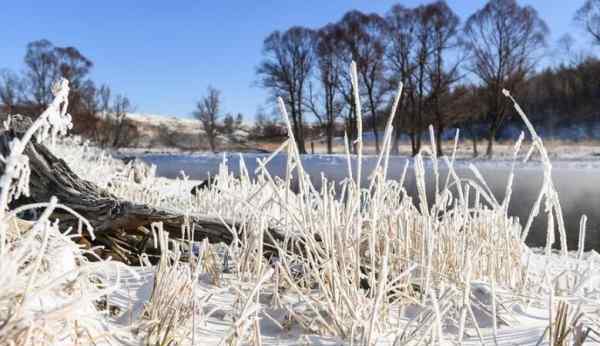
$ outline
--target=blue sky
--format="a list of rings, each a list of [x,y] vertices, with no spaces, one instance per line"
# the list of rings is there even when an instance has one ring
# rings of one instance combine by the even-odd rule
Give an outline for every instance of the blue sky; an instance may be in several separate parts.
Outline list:
[[[210,84],[222,91],[224,111],[241,112],[252,118],[258,106],[266,104],[267,93],[256,85],[255,68],[261,60],[262,41],[272,31],[285,29],[293,25],[302,25],[315,28],[337,20],[347,11],[353,9],[383,14],[395,3],[414,6],[424,2],[416,0],[393,1],[383,0],[304,0],[289,1],[257,0],[252,1],[152,0],[114,0],[92,1],[70,0],[7,0],[0,12],[0,68],[7,68],[17,71],[21,70],[25,47],[28,42],[46,37],[56,45],[73,45],[96,64],[91,77],[98,83],[107,82],[114,91],[128,95],[139,112],[167,115],[190,116],[196,101]],[[570,32],[581,47],[589,47],[589,39],[572,22],[573,14],[584,0],[519,0],[521,4],[533,5],[551,29],[550,43],[554,43],[563,33]],[[447,0],[449,4],[463,20],[483,5],[485,1],[465,0]]]

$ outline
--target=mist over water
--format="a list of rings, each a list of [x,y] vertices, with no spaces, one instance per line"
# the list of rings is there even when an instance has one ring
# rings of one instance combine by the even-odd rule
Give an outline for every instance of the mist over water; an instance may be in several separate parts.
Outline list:
[[[584,213],[588,217],[585,249],[600,251],[600,179],[598,167],[591,167],[568,161],[553,162],[552,177],[560,198],[567,234],[567,243],[570,250],[576,250],[578,242],[580,218]],[[192,179],[202,180],[217,173],[219,165],[223,160],[223,155],[147,155],[142,158],[147,162],[157,165],[157,175],[169,178],[181,177],[181,170]],[[516,165],[511,199],[509,206],[509,215],[519,218],[520,224],[525,225],[541,189],[543,178],[543,168],[539,162]],[[326,155],[317,155],[303,157],[303,165],[315,187],[320,189],[322,173],[329,181],[340,182],[349,176],[346,156]],[[501,203],[505,196],[506,187],[512,163],[507,161],[479,161],[474,163],[497,200]],[[417,200],[414,170],[411,159],[404,157],[390,157],[388,172],[388,179],[400,179],[405,165],[408,159],[410,163],[404,185],[409,195]],[[547,225],[547,219],[542,202],[539,215],[534,219],[527,241],[528,245],[536,247],[545,246]],[[267,166],[271,175],[284,177],[287,157],[279,154]],[[435,187],[433,169],[429,160],[425,160],[427,193],[429,202],[432,200]],[[249,173],[254,177],[258,159],[264,160],[269,155],[259,154],[246,155],[242,156]],[[468,167],[470,161],[456,161],[455,170],[461,178],[477,179]],[[368,177],[377,163],[375,157],[364,157],[362,186],[367,185]],[[227,167],[235,174],[239,174],[240,158],[239,154],[227,154]],[[445,181],[448,171],[444,163],[439,161],[440,185]],[[557,230],[555,247],[561,243]],[[355,175],[356,163],[354,159],[351,163]]]

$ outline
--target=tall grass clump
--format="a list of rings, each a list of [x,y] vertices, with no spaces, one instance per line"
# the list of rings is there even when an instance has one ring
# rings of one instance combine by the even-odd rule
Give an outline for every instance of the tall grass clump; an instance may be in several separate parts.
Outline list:
[[[219,258],[209,242],[177,241],[168,238],[158,224],[151,226],[161,251],[160,263],[154,269],[153,289],[138,325],[146,345],[198,344],[197,327],[208,320],[215,309],[227,310],[230,327],[220,340],[226,345],[263,344],[262,320],[270,320],[282,330],[300,330],[305,333],[333,336],[352,344],[371,345],[382,343],[398,345],[459,344],[474,338],[482,344],[499,343],[499,330],[511,325],[518,307],[540,307],[548,310],[548,330],[540,337],[554,344],[576,343],[589,336],[582,326],[599,325],[585,304],[595,299],[593,287],[600,275],[583,252],[586,218],[582,218],[577,256],[567,253],[564,221],[557,192],[552,181],[552,167],[542,141],[509,92],[505,92],[526,125],[533,144],[525,160],[538,150],[542,159],[544,182],[529,218],[522,225],[508,214],[516,164],[525,137],[522,133],[514,147],[513,161],[502,201],[496,197],[476,167],[471,164],[468,178],[457,173],[455,155],[459,136],[457,132],[454,153],[449,157],[438,157],[432,128],[431,144],[405,163],[400,180],[388,180],[394,118],[403,88],[400,83],[386,126],[382,148],[372,172],[363,167],[361,103],[355,64],[350,66],[359,127],[357,139],[346,139],[347,179],[338,183],[329,181],[326,176],[310,177],[304,168],[284,102],[279,99],[279,107],[290,137],[268,157],[259,160],[256,172],[249,172],[242,158],[235,176],[224,159],[212,187],[191,196],[188,178],[184,174],[175,184],[150,175],[146,180],[134,179],[134,167],[121,165],[118,169],[108,159],[102,169],[106,177],[90,177],[122,198],[159,207],[167,207],[188,214],[207,214],[226,221],[233,240]],[[17,230],[2,232],[3,251],[11,251],[24,243],[29,247],[17,253],[1,252],[21,264],[24,287],[17,287],[6,296],[17,301],[39,281],[56,241],[67,244],[75,259],[78,284],[94,293],[96,285],[88,285],[87,264],[79,249],[46,218],[53,208],[61,206],[50,200],[37,221]],[[524,244],[533,221],[541,213],[547,213],[547,241],[542,255]],[[225,287],[234,298],[233,307],[211,306],[211,293],[200,297],[197,288],[199,280],[206,286]],[[16,164],[7,179],[13,187],[6,200],[26,191],[24,159],[15,154]],[[286,155],[285,173],[277,178],[267,167],[277,155]],[[408,175],[413,173],[416,193],[409,193]],[[5,204],[3,220],[15,219]],[[181,236],[194,232],[185,224]],[[350,156],[350,146],[357,147],[357,156]],[[283,239],[272,239],[274,229]],[[565,306],[578,306],[574,314]],[[551,249],[558,246],[561,252],[557,255]],[[320,178],[320,189],[312,184]],[[8,260],[0,265],[12,266]]]
[[[409,197],[402,181],[391,181],[386,178],[391,142],[392,125],[402,88],[400,84],[384,137],[384,145],[373,174],[367,178],[366,189],[362,178],[360,134],[355,143],[359,149],[355,180],[348,180],[341,185],[342,198],[337,198],[333,186],[324,181],[322,191],[316,192],[302,166],[302,162],[292,137],[287,143],[289,167],[298,176],[300,211],[290,215],[290,242],[296,241],[303,251],[290,252],[280,249],[284,255],[279,264],[283,280],[293,292],[304,299],[308,307],[308,314],[293,313],[302,325],[330,334],[372,345],[381,334],[397,329],[401,311],[411,305],[420,306],[426,328],[417,327],[411,332],[396,330],[406,341],[426,335],[436,340],[442,339],[441,325],[449,311],[463,311],[461,327],[467,318],[476,323],[470,306],[471,295],[467,294],[471,280],[482,280],[506,287],[518,287],[522,282],[520,227],[483,184],[459,178],[453,167],[453,160],[444,160],[450,173],[445,181],[440,181],[439,158],[435,156],[433,137],[431,148],[416,155],[413,166],[418,192],[417,200]],[[424,157],[431,159],[435,185],[433,200],[427,200]],[[302,266],[304,286],[299,286],[292,277],[296,266]],[[354,64],[352,71],[357,109],[361,106]],[[293,134],[283,105],[281,109],[288,124],[288,133]]]
[[[508,214],[515,164],[507,182],[505,198],[498,201],[476,167],[471,165],[472,178],[460,177],[455,169],[455,156],[436,157],[435,136],[431,135],[431,146],[418,153],[412,161],[408,159],[400,181],[387,179],[393,121],[402,89],[400,84],[385,130],[383,147],[375,168],[368,177],[362,165],[362,131],[353,142],[346,140],[348,178],[336,185],[323,176],[318,191],[304,169],[284,103],[279,99],[280,110],[287,125],[289,138],[272,155],[258,162],[257,179],[251,179],[241,159],[240,178],[235,180],[225,165],[219,172],[217,188],[200,194],[191,200],[191,210],[204,210],[224,218],[239,220],[244,228],[243,239],[236,239],[230,250],[237,275],[244,280],[263,277],[269,267],[274,269],[272,289],[276,306],[284,310],[291,321],[307,332],[338,336],[353,343],[371,345],[385,340],[399,344],[424,344],[462,341],[467,334],[484,341],[483,328],[490,328],[495,340],[499,329],[509,324],[512,302],[525,299],[527,305],[535,301],[533,292],[548,292],[547,282],[537,281],[527,261],[532,252],[524,243],[532,221],[538,215],[543,202],[549,219],[546,253],[555,244],[554,233],[558,230],[562,256],[566,255],[566,237],[559,200],[551,178],[551,166],[541,140],[521,110],[516,106],[531,135],[534,145],[543,155],[544,184],[530,217],[524,227]],[[268,228],[280,229],[286,236],[284,243],[275,243],[277,256],[267,262],[263,247]],[[287,156],[286,172],[282,178],[273,177],[267,168],[269,162],[280,153]],[[351,71],[359,125],[362,121],[356,68],[353,63]],[[410,196],[404,182],[409,170],[413,170],[418,194]],[[524,138],[522,134],[514,148],[515,161]],[[358,149],[356,158],[349,155],[351,144]],[[428,194],[427,178],[433,181]],[[287,304],[286,296],[297,297]],[[449,172],[441,175],[441,166]]]
[[[154,283],[149,301],[145,305],[142,318],[144,322],[145,344],[149,346],[179,345],[188,337],[193,328],[191,322],[197,308],[194,292],[194,286],[198,278],[198,269],[200,268],[194,258],[190,258],[188,263],[182,263],[182,254],[176,246],[170,251],[168,234],[162,230],[161,224],[155,224],[161,255],[159,264],[155,269]]]
[[[49,217],[56,208],[66,209],[78,217],[76,213],[61,205],[54,197],[46,203],[21,206],[13,210],[9,206],[10,202],[29,193],[29,168],[27,156],[22,153],[30,141],[50,139],[54,143],[56,137],[65,133],[71,126],[71,118],[66,112],[68,104],[68,82],[63,79],[53,86],[54,99],[47,109],[34,121],[21,138],[15,138],[10,144],[11,151],[8,156],[1,159],[3,172],[0,181],[0,274],[0,345],[42,345],[65,344],[88,344],[128,340],[127,332],[109,323],[106,312],[99,309],[97,302],[113,290],[104,280],[104,262],[90,263],[85,253],[74,240],[82,232],[89,232],[93,238],[93,232],[86,220],[80,217],[80,229],[64,232],[59,229],[60,222]],[[27,210],[41,210],[38,220],[24,221],[17,217]],[[10,131],[12,125],[10,116],[5,123],[3,131]]]

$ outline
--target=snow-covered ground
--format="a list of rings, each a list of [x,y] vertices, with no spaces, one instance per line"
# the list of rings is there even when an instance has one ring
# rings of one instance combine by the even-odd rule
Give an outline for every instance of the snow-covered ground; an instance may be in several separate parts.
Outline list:
[[[483,345],[525,346],[550,345],[541,337],[548,326],[549,307],[542,294],[528,303],[519,302],[514,293],[506,290],[498,290],[497,303],[503,309],[499,314],[502,320],[495,338],[492,332],[492,320],[485,308],[479,305],[473,307],[477,316],[481,334],[481,339],[474,330],[469,332],[462,342],[463,345]],[[215,285],[205,280],[198,282],[197,294],[202,297],[210,297],[203,309],[209,315],[199,323],[195,330],[196,345],[218,345],[228,336],[235,321],[238,296],[233,288],[241,284],[230,274],[223,274],[219,285]],[[273,304],[273,282],[267,282],[257,304],[263,345],[319,345],[328,346],[353,344],[338,337],[314,334],[303,330],[298,325],[290,325],[287,319],[285,310]],[[574,253],[566,260],[558,255],[548,257],[541,253],[534,251],[529,254],[531,275],[538,280],[542,278],[545,271],[550,270],[556,275],[563,271],[579,267],[592,269],[584,273],[589,279],[585,289],[589,291],[589,297],[581,305],[582,309],[595,318],[600,317],[600,291],[600,257],[596,252],[587,253],[582,260],[576,259]],[[134,270],[137,275],[125,272],[119,277],[119,287],[109,298],[112,305],[119,307],[123,312],[117,322],[126,326],[129,319],[137,319],[143,310],[143,305],[150,297],[155,273],[149,268],[139,268]],[[484,302],[491,300],[491,286],[483,282],[473,282],[473,294]],[[378,338],[376,345],[403,345],[402,341],[395,344],[393,334],[397,330],[390,330],[390,336]],[[420,310],[416,304],[400,319],[406,322]],[[600,344],[597,334],[584,345]],[[457,333],[449,320],[445,328],[450,333]],[[292,301],[299,299],[292,294],[286,298]],[[580,298],[572,297],[572,303],[577,304]],[[446,345],[454,345],[449,339]],[[111,278],[116,281],[116,275]],[[191,335],[187,340],[191,342]]]
[[[402,304],[389,304],[374,342],[378,345],[407,344],[416,344],[422,332],[421,344],[458,344],[461,321],[461,307],[466,281],[471,292],[472,318],[467,315],[462,341],[465,345],[491,344],[506,345],[549,345],[548,337],[543,335],[556,316],[559,302],[568,302],[570,319],[583,312],[581,328],[598,330],[600,315],[600,256],[594,251],[578,253],[579,219],[583,211],[589,216],[586,240],[588,248],[597,246],[597,214],[600,161],[567,160],[553,161],[552,179],[559,196],[567,226],[567,239],[572,250],[565,256],[557,251],[528,248],[516,242],[514,248],[505,250],[520,255],[514,268],[522,276],[512,278],[522,283],[512,286],[505,282],[492,284],[489,277],[442,279],[437,289],[438,302],[417,295]],[[173,155],[145,155],[142,159],[157,166],[157,175],[139,183],[131,182],[133,168],[100,153],[94,148],[82,149],[70,146],[62,149],[61,155],[83,176],[106,187],[123,198],[163,207],[190,210],[190,188],[209,175],[229,176],[215,188],[192,198],[191,210],[217,214],[228,218],[241,219],[267,215],[277,224],[291,217],[303,218],[302,213],[317,213],[307,219],[332,217],[328,222],[345,222],[347,210],[342,207],[327,207],[331,202],[317,202],[321,198],[311,193],[313,208],[291,195],[285,211],[276,202],[283,192],[265,180],[252,182],[233,180],[230,175],[241,175],[253,179],[264,179],[257,169],[264,160],[271,159],[266,166],[271,177],[284,179],[289,166],[288,156],[223,154]],[[187,326],[187,342],[202,345],[222,343],[238,331],[251,343],[253,326],[240,327],[240,315],[258,322],[262,345],[337,345],[359,343],[324,329],[314,315],[329,316],[329,308],[318,291],[283,286],[272,273],[262,270],[266,277],[256,297],[251,296],[260,275],[245,277],[237,273],[220,273],[218,281],[202,276],[195,286],[195,294],[202,303],[198,321]],[[152,295],[156,268],[132,268],[137,275],[124,273],[118,280],[114,274],[108,278],[119,287],[107,300],[120,311],[115,322],[126,327],[141,314]],[[457,174],[489,188],[498,200],[502,200],[513,161],[507,160],[474,160],[459,159],[453,166]],[[543,168],[539,160],[526,163],[517,162],[509,214],[526,220],[542,185]],[[340,187],[348,176],[348,158],[342,155],[311,155],[302,157],[303,167],[318,191],[322,175]],[[416,203],[419,199],[416,187],[417,173],[415,161],[406,157],[389,157],[388,179],[401,179],[405,164],[409,164],[403,184]],[[545,246],[547,238],[543,208],[528,238],[529,245]],[[430,204],[434,201],[434,160],[424,160],[426,193]],[[366,156],[363,161],[363,186],[368,187],[378,157]],[[373,299],[360,294],[354,302],[356,311],[367,320]],[[413,207],[387,200],[379,211],[400,215]],[[440,181],[444,182],[447,174],[444,159],[438,159]],[[592,333],[587,345],[600,343],[598,335]],[[351,158],[352,176],[357,177],[357,161]],[[472,163],[485,179],[485,185],[471,169]],[[310,310],[311,299],[324,312]],[[440,323],[435,322],[435,304],[439,309]],[[419,325],[442,330],[419,331]],[[325,216],[319,213],[322,208],[333,208]],[[300,323],[305,318],[313,320],[314,325]],[[334,212],[344,213],[339,221]],[[335,317],[325,322],[335,325]],[[485,263],[485,256],[475,260]],[[482,231],[493,233],[493,227]],[[302,294],[315,294],[312,299]],[[252,311],[251,315],[244,315],[243,311]],[[417,283],[420,271],[415,272]],[[244,310],[242,301],[248,304]]]
[[[473,313],[466,317],[462,345],[549,345],[545,332],[557,313],[558,302],[564,301],[570,303],[569,320],[583,312],[579,327],[597,329],[600,324],[600,257],[594,250],[582,254],[573,250],[566,257],[555,251],[550,254],[542,249],[519,247],[507,250],[519,253],[522,278],[514,278],[523,284],[512,286],[481,279],[467,281],[471,292],[468,304]],[[249,321],[255,321],[262,345],[348,345],[360,343],[348,336],[342,337],[324,329],[314,316],[320,314],[326,317],[329,310],[316,289],[312,290],[284,285],[274,273],[264,269],[265,279],[256,292],[258,276],[250,277],[236,273],[220,273],[217,280],[204,273],[194,283],[194,292],[200,311],[196,319],[179,326],[186,331],[185,344],[210,345],[236,340],[243,344],[252,343],[254,324],[242,327],[243,315]],[[190,189],[198,180],[190,180],[178,171],[182,169],[193,178],[200,179],[206,167],[216,174],[223,155],[174,156],[170,155],[144,157],[158,166],[158,174],[171,177],[153,177],[151,173],[144,179],[134,183],[134,168],[110,157],[96,149],[68,145],[55,149],[81,176],[109,189],[123,198],[158,206],[189,211]],[[417,294],[404,303],[386,305],[386,322],[378,325],[378,332],[372,341],[375,345],[458,344],[464,286],[463,279],[459,282],[444,278],[436,290],[439,295],[436,300],[421,298]],[[279,213],[276,205],[269,207],[278,192],[276,187],[268,188],[268,184],[242,182],[229,178],[215,190],[202,192],[192,200],[192,210],[208,210],[227,217],[263,213],[282,219],[293,215],[300,216],[292,210]],[[135,321],[139,321],[152,298],[157,272],[157,267],[119,269],[115,263],[106,263],[97,274],[116,286],[105,301],[116,312],[108,320],[126,331]],[[321,173],[339,182],[347,175],[347,158],[340,156],[306,156],[302,163],[313,179]],[[492,190],[507,185],[504,176],[494,178],[495,171],[508,173],[511,163],[502,161],[477,164]],[[531,181],[521,180],[542,176],[538,162],[518,165],[512,202],[517,204],[525,196],[519,194],[520,184],[531,185]],[[592,178],[596,170],[596,162],[585,166],[566,161],[555,164],[553,173],[560,190],[560,172],[588,172]],[[284,175],[287,156],[275,156],[267,166],[271,175]],[[407,158],[391,158],[389,164],[390,178],[399,178]],[[251,177],[256,177],[257,160],[266,160],[264,155],[244,156],[245,167]],[[363,292],[359,301],[354,301],[356,313],[370,312],[373,300]],[[233,173],[239,174],[240,155],[227,156],[227,162]],[[368,177],[375,163],[375,157],[365,157],[364,175]],[[470,162],[457,162],[457,172],[467,175]],[[428,186],[432,181],[433,162],[425,161]],[[405,182],[408,187],[416,177],[410,173],[415,163],[411,161]],[[304,202],[291,198],[289,208],[302,208]],[[585,345],[599,344],[599,336],[593,333]],[[584,180],[581,175],[569,180],[572,188]],[[535,195],[540,186],[531,186],[529,195]],[[139,340],[137,334],[126,334],[129,340]],[[310,305],[316,303],[322,311],[312,311]],[[73,260],[63,256],[68,266],[73,266]],[[315,203],[314,213],[325,207]],[[303,319],[312,320],[314,324],[302,324]],[[221,166],[220,177],[227,175]],[[583,190],[595,191],[591,185]],[[587,238],[597,237],[590,231]],[[302,294],[315,294],[312,299]],[[253,200],[252,205],[241,202]],[[352,162],[354,175],[356,162]],[[444,173],[440,169],[442,182]]]
[[[161,223],[153,223],[145,233],[161,251],[159,265],[152,265],[141,256],[142,267],[130,267],[94,256],[93,250],[78,242],[95,236],[86,220],[80,219],[80,234],[66,234],[50,216],[58,201],[24,207],[45,209],[37,221],[27,222],[16,217],[24,206],[14,210],[9,203],[14,194],[27,193],[30,173],[20,140],[14,140],[5,161],[0,234],[0,344],[15,345],[127,344],[138,345],[428,345],[581,345],[600,344],[600,257],[596,251],[584,251],[583,238],[598,238],[582,221],[577,244],[570,252],[566,245],[574,229],[563,229],[563,205],[570,195],[595,209],[596,164],[567,161],[551,166],[541,141],[537,143],[544,170],[533,164],[515,164],[514,185],[511,161],[481,162],[476,169],[470,161],[449,162],[432,154],[417,155],[413,160],[383,156],[362,161],[340,156],[302,158],[291,140],[280,148],[284,155],[233,157],[219,167],[216,181],[209,188],[189,190],[196,182],[182,171],[201,179],[223,158],[216,156],[149,156],[145,160],[158,164],[159,178],[154,168],[135,161],[125,164],[92,147],[65,144],[52,148],[78,174],[125,202],[140,203],[158,209],[169,209],[186,216],[218,218],[232,235],[229,244],[213,244],[190,237],[206,230],[185,224],[177,241],[170,240]],[[34,123],[39,139],[67,130],[70,119],[65,113],[69,82],[62,80],[53,87],[57,99]],[[530,225],[513,218],[514,207],[549,216],[542,248],[533,248],[525,243]],[[538,198],[531,208],[524,201],[528,198]],[[113,250],[125,240],[114,239]]]

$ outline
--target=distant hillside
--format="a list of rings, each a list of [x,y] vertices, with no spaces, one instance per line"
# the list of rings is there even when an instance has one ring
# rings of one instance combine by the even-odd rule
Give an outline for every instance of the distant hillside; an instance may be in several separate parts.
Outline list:
[[[139,136],[136,142],[136,146],[144,148],[175,148],[185,150],[208,150],[209,146],[202,126],[198,120],[191,118],[140,113],[129,113],[128,118],[131,122],[138,130]],[[245,125],[241,128],[230,135],[219,135],[219,141],[223,151],[224,150],[243,148],[247,143],[249,132],[249,127]]]

